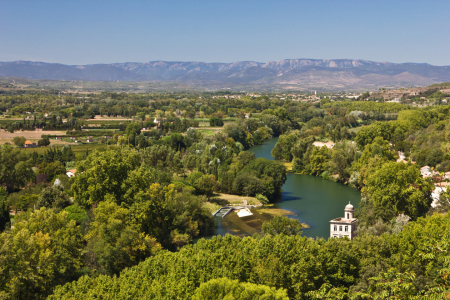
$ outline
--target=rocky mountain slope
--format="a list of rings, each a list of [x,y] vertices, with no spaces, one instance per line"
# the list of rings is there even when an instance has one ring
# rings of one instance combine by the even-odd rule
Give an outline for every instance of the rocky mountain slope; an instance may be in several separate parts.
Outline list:
[[[251,88],[274,89],[321,89],[325,90],[350,89],[368,89],[372,90],[382,87],[421,86],[439,82],[450,81],[450,66],[434,66],[427,64],[406,63],[402,64],[345,59],[329,60],[305,59],[287,59],[282,61],[262,63],[249,61],[230,63],[177,62],[156,61],[144,63],[124,63],[81,65],[68,65],[26,61],[0,62],[0,77],[13,76],[34,79],[70,80],[93,81],[142,81],[182,83],[201,88]]]

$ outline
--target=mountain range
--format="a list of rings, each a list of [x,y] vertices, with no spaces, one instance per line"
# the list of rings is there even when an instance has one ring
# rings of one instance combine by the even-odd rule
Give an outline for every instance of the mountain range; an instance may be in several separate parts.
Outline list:
[[[66,65],[62,64],[26,61],[0,62],[0,77],[21,77],[29,79],[41,79],[75,81],[138,81],[162,83],[170,82],[177,83],[204,89],[216,89],[229,88],[301,90],[306,89],[331,90],[365,89],[374,90],[380,87],[394,88],[398,87],[423,86],[440,82],[450,81],[450,66],[436,66],[420,63],[402,63],[376,62],[364,60],[346,59],[327,60],[323,59],[288,59],[264,63],[248,61],[229,63],[181,62],[154,61],[145,63],[122,63],[79,65]]]

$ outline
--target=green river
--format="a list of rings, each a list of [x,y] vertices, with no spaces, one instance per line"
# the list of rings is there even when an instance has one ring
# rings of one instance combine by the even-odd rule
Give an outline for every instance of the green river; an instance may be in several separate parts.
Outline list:
[[[319,177],[295,174],[288,174],[286,183],[282,187],[283,190],[281,200],[270,207],[288,210],[294,214],[288,217],[299,219],[302,222],[307,224],[311,227],[303,230],[303,235],[309,237],[321,237],[328,239],[330,232],[329,221],[335,218],[344,216],[344,207],[350,201],[356,209],[360,201],[360,191],[328,180],[324,180]],[[244,236],[248,236],[258,231],[263,221],[271,218],[265,213],[259,213],[257,209],[252,209],[254,216],[248,217],[240,218],[234,213],[229,214],[224,218],[216,217],[216,225],[213,231],[213,235],[223,235],[229,233]],[[255,154],[257,158],[273,159],[270,153],[279,138],[274,138],[261,145],[253,147],[249,151]]]

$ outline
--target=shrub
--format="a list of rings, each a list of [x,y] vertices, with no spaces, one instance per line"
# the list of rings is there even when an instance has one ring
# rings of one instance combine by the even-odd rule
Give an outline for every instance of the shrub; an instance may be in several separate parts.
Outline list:
[[[13,142],[16,146],[21,147],[23,147],[26,140],[25,137],[21,136],[17,136],[13,138]]]
[[[268,204],[269,202],[268,198],[265,196],[261,194],[257,194],[256,196],[256,200],[257,199],[263,204]]]

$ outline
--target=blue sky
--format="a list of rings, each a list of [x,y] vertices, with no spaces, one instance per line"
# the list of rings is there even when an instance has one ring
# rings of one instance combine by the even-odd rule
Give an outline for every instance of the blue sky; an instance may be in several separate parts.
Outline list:
[[[363,59],[376,61],[429,63],[435,65],[450,65],[450,1],[359,0],[355,1],[338,0],[328,1],[313,0],[307,1],[221,1],[217,0],[201,1],[135,1],[65,0],[43,1],[0,0],[0,61],[26,60],[76,64],[127,62],[144,62],[157,60],[176,61],[230,62],[248,60],[262,62],[293,58],[336,59],[340,58]]]

